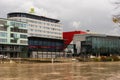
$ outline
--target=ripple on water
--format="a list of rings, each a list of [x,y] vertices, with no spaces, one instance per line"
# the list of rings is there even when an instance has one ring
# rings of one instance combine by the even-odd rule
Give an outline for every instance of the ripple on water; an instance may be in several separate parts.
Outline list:
[[[0,67],[0,80],[120,80],[120,66],[119,64],[120,62],[116,62],[118,63],[78,63],[64,64],[60,63],[60,64],[53,63],[55,64],[17,64],[9,65],[1,64]]]
[[[113,75],[105,80],[120,80],[120,73],[115,73],[113,74],[111,74]]]

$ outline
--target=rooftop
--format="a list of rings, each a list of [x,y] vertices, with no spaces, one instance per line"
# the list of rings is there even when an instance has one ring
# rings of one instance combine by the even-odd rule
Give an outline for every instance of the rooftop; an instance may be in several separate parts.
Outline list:
[[[10,12],[12,13],[8,13],[7,16],[8,18],[13,17],[25,17],[35,19],[46,21],[55,22],[56,23],[60,22],[60,20],[46,17],[45,16],[41,16],[33,14],[21,12]]]

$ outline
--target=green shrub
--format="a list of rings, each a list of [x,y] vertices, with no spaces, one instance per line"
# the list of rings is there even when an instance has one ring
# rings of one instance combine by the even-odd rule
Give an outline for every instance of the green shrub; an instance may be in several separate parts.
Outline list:
[[[101,59],[99,60],[104,61],[112,61],[113,59],[111,57],[101,56]]]
[[[84,61],[84,59],[82,58],[76,58],[76,60],[80,61]]]
[[[120,61],[119,57],[117,56],[112,56],[110,57],[114,60],[112,61]]]
[[[103,61],[119,61],[120,59],[116,56],[112,56],[108,57],[102,56],[100,60]]]
[[[97,62],[100,61],[100,58],[93,58],[92,60]]]
[[[110,57],[106,57],[106,61],[112,61],[114,60]]]
[[[100,61],[106,61],[106,57],[105,56],[101,56]]]

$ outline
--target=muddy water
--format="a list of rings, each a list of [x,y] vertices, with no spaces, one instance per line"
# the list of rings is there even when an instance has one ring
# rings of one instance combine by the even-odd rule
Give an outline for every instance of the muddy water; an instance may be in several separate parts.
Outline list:
[[[92,62],[87,62],[83,63],[55,63],[51,64],[53,63],[46,64],[48,63],[32,64],[0,64],[0,80],[120,80],[120,62],[104,62],[106,63],[100,62],[96,63]]]

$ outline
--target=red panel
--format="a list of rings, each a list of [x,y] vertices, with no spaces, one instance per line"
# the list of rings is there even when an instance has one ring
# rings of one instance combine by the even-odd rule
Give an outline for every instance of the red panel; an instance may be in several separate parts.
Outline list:
[[[63,36],[64,42],[65,45],[69,45],[73,39],[74,34],[86,34],[86,32],[82,31],[71,31],[69,32],[63,32]]]

